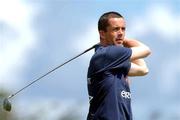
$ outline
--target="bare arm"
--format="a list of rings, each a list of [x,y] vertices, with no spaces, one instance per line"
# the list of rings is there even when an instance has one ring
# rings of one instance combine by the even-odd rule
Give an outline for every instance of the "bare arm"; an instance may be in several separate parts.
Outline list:
[[[125,39],[123,43],[124,46],[132,49],[132,54],[130,60],[131,58],[131,61],[138,59],[148,57],[146,56],[150,55],[151,51],[150,51],[149,47],[139,41],[132,39]]]
[[[148,56],[148,54],[149,56],[151,52],[149,48],[149,47],[142,43],[136,40],[132,39],[126,39],[123,44],[126,47],[128,47],[132,49],[132,54],[130,60],[131,58],[131,67],[128,73],[128,76],[143,76],[147,74],[148,73],[148,69],[146,65],[146,62],[141,58],[144,58]]]
[[[131,67],[128,73],[128,76],[143,76],[147,74],[148,74],[149,71],[147,66],[146,65],[145,61],[142,59],[138,59],[131,62]]]

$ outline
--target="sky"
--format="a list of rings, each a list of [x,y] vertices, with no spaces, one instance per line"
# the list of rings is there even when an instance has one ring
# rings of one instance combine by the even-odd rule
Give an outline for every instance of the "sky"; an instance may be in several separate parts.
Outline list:
[[[136,0],[132,2],[127,0],[122,2],[115,0],[100,1],[90,0],[85,1],[81,0],[40,0],[36,1],[32,0],[0,0],[0,74],[0,87],[13,93],[26,85],[33,80],[69,59],[95,44],[99,42],[99,37],[97,29],[97,22],[99,18],[104,12],[111,11],[116,11],[120,13],[125,17],[127,26],[126,37],[138,39],[149,46],[152,50],[152,54],[149,58],[145,59],[148,65],[150,73],[147,76],[131,78],[132,82],[131,86],[132,98],[132,103],[134,118],[140,120],[180,120],[180,93],[179,86],[180,82],[178,79],[180,76],[180,50],[179,46],[180,40],[180,12],[180,1],[176,0],[166,0],[148,1]],[[38,110],[37,103],[42,105],[57,102],[64,105],[64,108],[69,105],[74,105],[82,103],[82,120],[85,119],[88,108],[88,103],[87,86],[86,78],[89,61],[94,51],[92,50],[53,73],[27,89],[12,99],[21,107],[30,104],[33,106],[28,109],[26,114],[29,114],[33,111]],[[47,120],[51,119],[55,119],[55,112],[50,112],[53,114],[45,116]],[[63,111],[60,107],[59,111]]]

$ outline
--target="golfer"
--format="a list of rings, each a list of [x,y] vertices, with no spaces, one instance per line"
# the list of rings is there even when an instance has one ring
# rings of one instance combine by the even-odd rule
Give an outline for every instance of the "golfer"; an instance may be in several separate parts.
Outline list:
[[[132,114],[131,105],[131,92],[130,92],[128,76],[143,76],[148,73],[148,69],[145,62],[143,58],[147,57],[150,53],[150,49],[144,44],[139,41],[133,39],[129,39],[125,38],[126,25],[123,16],[116,12],[108,12],[103,14],[100,18],[98,22],[98,27],[100,38],[100,45],[96,47],[95,52],[90,61],[88,72],[88,91],[90,104],[89,108],[89,112],[86,120],[133,120]]]

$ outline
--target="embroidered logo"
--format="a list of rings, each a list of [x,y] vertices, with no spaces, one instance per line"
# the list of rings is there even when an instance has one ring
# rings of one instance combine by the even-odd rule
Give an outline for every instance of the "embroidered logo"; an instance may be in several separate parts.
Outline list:
[[[126,99],[131,99],[131,93],[129,92],[127,92],[123,90],[122,92],[121,90],[121,96]]]

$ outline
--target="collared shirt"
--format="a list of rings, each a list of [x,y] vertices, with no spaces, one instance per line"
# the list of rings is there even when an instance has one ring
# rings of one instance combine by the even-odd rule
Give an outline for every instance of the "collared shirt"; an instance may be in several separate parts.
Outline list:
[[[88,115],[87,120],[132,120],[131,101],[131,95],[129,86],[126,80],[126,77],[130,68],[131,63],[130,62],[130,57],[132,53],[132,49],[121,46],[116,46],[112,45],[105,47],[101,46],[97,46],[95,53],[92,57],[90,63],[88,70],[88,76],[87,74],[88,80],[88,91],[90,103],[89,111]]]

